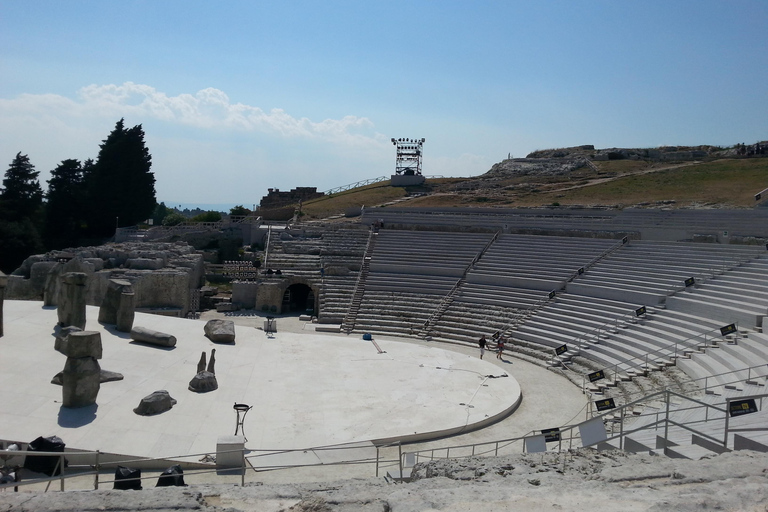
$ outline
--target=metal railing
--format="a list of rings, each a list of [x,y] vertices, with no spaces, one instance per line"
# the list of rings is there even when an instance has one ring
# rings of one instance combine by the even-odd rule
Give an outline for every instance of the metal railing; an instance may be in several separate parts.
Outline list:
[[[763,400],[768,394],[754,395],[726,399],[724,408],[719,405],[712,404],[669,390],[663,390],[644,397],[640,400],[619,406],[579,424],[563,426],[559,428],[557,439],[558,445],[557,451],[561,451],[564,445],[571,450],[575,442],[580,446],[588,447],[598,444],[609,445],[613,442],[617,443],[617,447],[623,451],[627,437],[638,432],[663,429],[662,441],[664,454],[668,454],[670,427],[677,427],[725,449],[730,450],[728,446],[729,434],[736,432],[745,432],[768,431],[768,426],[748,428],[734,428],[730,426],[729,413],[731,400],[760,399],[758,410],[762,410]],[[545,434],[533,431],[522,436],[500,440],[419,450],[405,453],[410,455],[418,462],[440,459],[480,456],[498,456],[501,449],[514,446],[513,454],[525,452],[528,440],[541,437]],[[635,428],[626,428],[626,417],[635,420],[644,416],[636,416],[630,413],[632,409],[655,398],[665,404],[663,412],[660,410],[644,417],[655,417],[654,421]],[[611,427],[604,437],[589,444],[581,442],[580,428],[586,424],[598,420]],[[682,422],[671,418],[673,414],[691,410],[704,410],[704,418],[694,421]],[[685,409],[670,408],[673,397],[699,405]],[[723,434],[720,438],[712,435],[711,422],[723,420]],[[694,425],[706,424],[710,426],[706,431]]]
[[[341,192],[368,185],[390,180],[390,176],[380,176],[378,177],[360,181],[350,184],[330,189],[322,193],[328,196]]]
[[[614,382],[619,380],[619,367],[640,368],[644,370],[652,369],[650,363],[665,358],[676,359],[685,353],[716,345],[707,342],[717,338],[717,336],[707,336],[714,332],[719,332],[719,329],[711,329],[678,341],[676,341],[667,346],[650,352],[645,352],[643,356],[629,357],[619,361],[606,368],[613,373]],[[615,329],[619,329],[619,322],[628,315],[624,315],[578,338],[574,342],[578,349],[577,355],[580,355],[583,348],[582,344],[587,342],[587,337],[598,340],[609,331],[606,326],[615,324]],[[703,338],[703,342],[699,338]]]

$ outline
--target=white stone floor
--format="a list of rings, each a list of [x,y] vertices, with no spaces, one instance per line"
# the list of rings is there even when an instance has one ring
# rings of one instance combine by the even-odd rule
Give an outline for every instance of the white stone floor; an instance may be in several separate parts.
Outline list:
[[[137,314],[134,324],[173,334],[179,340],[172,350],[134,342],[126,334],[114,332],[97,322],[98,308],[87,307],[87,329],[101,331],[103,348],[102,369],[123,373],[123,381],[102,383],[96,406],[74,409],[61,407],[62,387],[50,383],[53,376],[64,368],[65,356],[53,350],[53,332],[57,319],[55,308],[44,308],[40,302],[4,301],[5,336],[0,339],[2,370],[0,385],[5,391],[0,399],[0,439],[28,442],[40,435],[61,437],[70,449],[95,450],[117,454],[148,457],[172,457],[186,454],[214,452],[218,437],[234,434],[236,419],[233,403],[253,405],[244,422],[248,449],[295,449],[388,438],[433,437],[446,430],[467,428],[506,413],[518,403],[521,389],[515,377],[487,378],[506,374],[508,370],[474,357],[435,346],[376,339],[384,353],[379,353],[372,343],[354,337],[318,334],[313,331],[285,332],[280,328],[297,319],[278,319],[279,332],[270,336],[246,322],[261,323],[251,317],[237,326],[235,345],[214,344],[204,336],[204,321]],[[202,351],[209,355],[216,347],[216,375],[220,389],[200,394],[187,390]],[[133,413],[141,398],[157,390],[167,390],[178,403],[169,411],[149,418]]]

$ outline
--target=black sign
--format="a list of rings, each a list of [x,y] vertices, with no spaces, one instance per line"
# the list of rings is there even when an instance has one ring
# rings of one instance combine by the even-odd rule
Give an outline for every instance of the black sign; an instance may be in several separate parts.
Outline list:
[[[724,336],[731,334],[737,331],[736,325],[732,323],[732,324],[727,325],[720,328],[721,335]]]
[[[635,310],[635,313],[638,317],[643,315],[646,314],[647,311],[645,306],[643,306]]]
[[[545,442],[555,442],[560,441],[560,433],[559,428],[552,428],[550,429],[541,429],[541,433],[545,435]]]
[[[692,278],[689,278],[684,281],[685,287],[687,287],[691,286],[695,284],[695,278],[691,277]]]
[[[605,376],[604,371],[600,370],[592,373],[589,373],[588,376],[590,382],[594,382],[605,378]]]
[[[613,398],[609,398],[603,400],[595,401],[595,404],[598,411],[599,412],[615,408],[615,403]]]
[[[568,350],[566,345],[565,344],[561,346],[556,348],[555,347],[555,352],[558,356],[564,353]]]
[[[551,299],[555,298],[556,294],[557,293],[553,290],[554,291],[549,292],[548,298]]]
[[[745,400],[741,400],[731,401],[729,405],[729,413],[731,417],[738,416],[751,413],[758,412],[755,400],[753,399],[747,399]]]

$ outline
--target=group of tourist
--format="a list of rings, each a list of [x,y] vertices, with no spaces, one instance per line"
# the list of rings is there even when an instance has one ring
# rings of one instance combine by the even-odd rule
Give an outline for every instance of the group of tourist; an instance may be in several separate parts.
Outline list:
[[[491,338],[493,343],[495,343],[496,355],[497,359],[502,359],[502,355],[505,347],[506,340],[502,334],[498,330]],[[480,349],[480,359],[483,359],[484,354],[486,349],[486,345],[489,343],[484,334],[478,341],[478,345]]]

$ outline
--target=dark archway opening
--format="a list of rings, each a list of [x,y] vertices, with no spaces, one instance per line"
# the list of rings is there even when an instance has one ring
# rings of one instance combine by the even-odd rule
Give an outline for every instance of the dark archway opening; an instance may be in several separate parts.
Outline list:
[[[315,314],[315,300],[314,293],[310,287],[305,284],[298,283],[289,286],[285,291],[282,302],[282,313],[293,313],[297,312]]]

